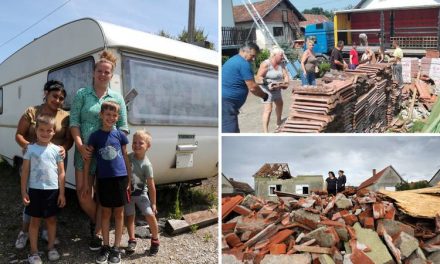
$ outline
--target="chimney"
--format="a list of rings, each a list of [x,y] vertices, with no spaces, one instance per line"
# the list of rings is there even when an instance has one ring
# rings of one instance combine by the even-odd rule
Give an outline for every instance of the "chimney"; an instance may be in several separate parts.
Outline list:
[[[376,169],[372,169],[374,170],[371,172],[373,172],[373,176],[377,175],[376,174]]]

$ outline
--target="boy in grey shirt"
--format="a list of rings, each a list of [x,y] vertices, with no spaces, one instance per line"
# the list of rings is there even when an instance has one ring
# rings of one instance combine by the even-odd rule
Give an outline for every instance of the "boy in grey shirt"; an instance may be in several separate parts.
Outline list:
[[[132,171],[132,190],[130,202],[125,205],[126,224],[128,230],[129,238],[127,252],[134,252],[136,248],[135,229],[135,205],[138,207],[148,223],[152,234],[151,245],[149,253],[152,257],[157,254],[159,249],[158,226],[155,214],[157,213],[156,204],[156,190],[153,175],[153,169],[151,163],[146,155],[147,150],[151,147],[152,136],[148,132],[142,131],[138,131],[133,135],[132,148],[133,152],[129,154],[129,159],[131,163]]]

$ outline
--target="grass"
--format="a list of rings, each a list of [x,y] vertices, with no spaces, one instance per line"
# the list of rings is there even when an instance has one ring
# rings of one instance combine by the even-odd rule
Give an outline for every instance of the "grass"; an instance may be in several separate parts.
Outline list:
[[[213,235],[209,232],[205,232],[203,237],[203,241],[206,243],[210,241],[212,238],[213,240]]]
[[[186,185],[169,185],[167,186],[159,186],[157,189],[157,202],[160,206],[159,211],[162,216],[172,219],[180,219],[185,214],[198,211],[216,208],[218,203],[217,192],[210,189],[206,190],[195,187],[191,188]]]

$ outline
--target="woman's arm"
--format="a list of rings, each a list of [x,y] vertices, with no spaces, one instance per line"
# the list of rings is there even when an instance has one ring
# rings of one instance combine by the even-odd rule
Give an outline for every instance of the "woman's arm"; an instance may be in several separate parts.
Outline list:
[[[59,188],[58,205],[61,209],[62,208],[64,207],[66,203],[65,196],[65,178],[64,163],[62,159],[61,161],[57,163],[58,169],[58,176]]]
[[[25,139],[25,135],[26,135],[29,129],[31,124],[30,123],[24,116],[22,116],[19,121],[17,128],[15,137],[16,141],[23,150],[23,152],[24,152],[30,142]]]
[[[308,58],[309,54],[308,50],[305,52],[304,53],[301,60],[301,66],[303,71],[304,77],[306,74],[305,63]]]
[[[83,159],[83,160],[87,160],[91,158],[92,154],[92,149],[88,146],[83,144],[80,134],[80,132],[79,127],[71,127],[70,131],[71,131],[72,136],[75,143],[76,147],[80,153]]]

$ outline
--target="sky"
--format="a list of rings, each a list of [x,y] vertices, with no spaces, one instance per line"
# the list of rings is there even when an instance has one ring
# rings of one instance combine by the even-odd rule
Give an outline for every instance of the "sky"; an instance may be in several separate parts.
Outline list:
[[[268,137],[256,136],[222,137],[222,172],[228,178],[233,178],[237,181],[246,182],[254,188],[253,175],[266,163],[288,163],[290,171],[293,176],[300,175],[323,175],[325,180],[329,171],[334,171],[336,175],[338,170],[343,169],[347,178],[347,185],[357,186],[372,175],[373,168],[378,172],[391,164],[405,181],[430,180],[435,173],[440,169],[439,153],[440,145],[440,137],[414,136],[331,136],[322,135],[312,136],[274,136]]]
[[[352,5],[354,6],[360,2],[360,0],[306,0],[308,1],[302,0],[290,0],[291,3],[301,12],[305,9],[310,9],[314,7],[321,7],[326,10],[334,10],[332,9],[340,10],[345,9],[347,6]],[[243,0],[237,0],[232,0],[234,5],[239,5],[243,4]],[[261,0],[252,0],[254,2],[259,1]],[[245,1],[247,2],[247,0],[244,0]]]
[[[157,1],[135,0],[111,0],[101,1],[79,0],[4,0],[1,5],[0,26],[0,62],[28,43],[53,29],[73,20],[88,17],[150,33],[156,33],[163,30],[176,37],[188,24],[188,14],[189,0],[165,0]],[[196,28],[203,28],[208,37],[208,41],[214,42],[214,47],[219,51],[218,28],[218,0],[196,0],[196,11],[195,22]],[[65,3],[65,2],[69,2],[35,26],[7,44],[3,44]]]

